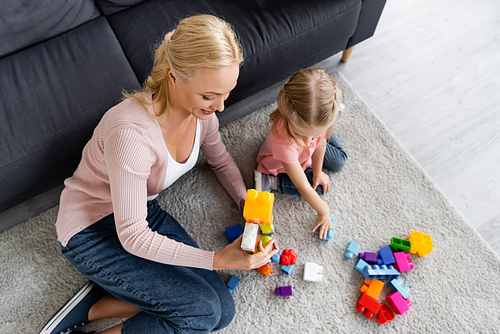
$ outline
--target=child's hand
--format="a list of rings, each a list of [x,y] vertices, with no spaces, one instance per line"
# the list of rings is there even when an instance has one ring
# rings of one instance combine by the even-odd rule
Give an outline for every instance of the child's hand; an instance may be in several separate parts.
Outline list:
[[[326,239],[328,231],[332,228],[331,218],[330,217],[329,213],[326,215],[318,215],[318,219],[317,222],[312,231],[313,233],[319,227],[320,227],[319,236],[320,239]]]
[[[317,174],[313,175],[313,182],[312,186],[315,190],[318,185],[322,185],[323,187],[323,195],[324,195],[329,191],[331,184],[331,182],[328,175],[322,171],[321,171]]]

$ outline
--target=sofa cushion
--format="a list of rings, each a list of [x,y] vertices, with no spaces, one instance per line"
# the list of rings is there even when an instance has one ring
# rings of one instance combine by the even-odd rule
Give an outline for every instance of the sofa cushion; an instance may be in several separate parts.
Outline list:
[[[172,30],[181,19],[191,15],[205,13],[215,14],[231,23],[235,28],[243,46],[245,61],[242,66],[237,86],[225,104],[229,105],[253,94],[289,76],[299,69],[310,66],[343,49],[355,31],[361,7],[361,0],[289,0],[285,1],[243,0],[236,1],[230,0],[186,0],[182,1],[172,0],[151,0],[107,17],[141,83],[146,79],[152,69],[154,47],[166,32]]]
[[[70,31],[45,42],[0,59],[0,89],[2,96],[0,103],[0,181],[2,188],[0,195],[0,212],[61,184],[65,178],[72,175],[80,160],[83,147],[90,138],[94,129],[104,112],[120,101],[122,89],[140,89],[139,83],[110,27],[105,18],[101,16]]]
[[[72,29],[101,15],[99,11],[92,0],[58,0],[44,1],[38,0],[34,1],[26,0],[0,0],[0,58],[19,50],[23,49]]]
[[[111,15],[123,10],[134,6],[147,0],[95,0],[95,2],[98,7],[104,15]]]

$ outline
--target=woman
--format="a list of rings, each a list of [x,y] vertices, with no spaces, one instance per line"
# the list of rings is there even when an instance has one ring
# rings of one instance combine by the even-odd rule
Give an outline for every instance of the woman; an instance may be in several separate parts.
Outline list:
[[[215,111],[224,111],[224,101],[235,86],[243,58],[233,30],[227,22],[210,15],[197,15],[182,20],[175,29],[167,34],[155,53],[154,67],[142,90],[126,96],[124,100],[105,114],[84,149],[81,161],[74,175],[65,181],[56,227],[63,254],[77,269],[91,280],[46,326],[41,333],[59,333],[93,320],[107,318],[128,318],[125,322],[101,333],[203,333],[223,328],[229,324],[234,314],[234,303],[224,283],[214,269],[254,269],[266,264],[278,250],[273,241],[253,255],[246,254],[240,248],[241,238],[218,253],[201,250],[177,222],[159,206],[155,198],[160,192],[193,167],[201,150],[220,181],[236,203],[243,208],[246,190],[240,173],[221,140]]]

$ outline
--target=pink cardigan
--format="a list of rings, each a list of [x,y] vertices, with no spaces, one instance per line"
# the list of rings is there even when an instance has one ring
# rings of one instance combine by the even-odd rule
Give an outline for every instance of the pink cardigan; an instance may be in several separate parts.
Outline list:
[[[146,220],[147,212],[146,200],[148,196],[158,194],[162,189],[164,183],[168,161],[167,148],[158,122],[147,114],[144,109],[131,99],[127,99],[109,110],[103,117],[83,151],[81,161],[73,176],[65,180],[65,187],[61,195],[59,211],[56,226],[59,241],[65,247],[72,236],[108,215],[114,213],[118,237],[124,249],[134,255],[161,263],[201,268],[212,270],[214,252],[198,249],[170,239],[151,230]],[[214,113],[211,118],[200,122],[201,126],[200,147],[218,179],[237,204],[246,197],[246,188],[239,170],[227,151],[218,131],[218,120]]]

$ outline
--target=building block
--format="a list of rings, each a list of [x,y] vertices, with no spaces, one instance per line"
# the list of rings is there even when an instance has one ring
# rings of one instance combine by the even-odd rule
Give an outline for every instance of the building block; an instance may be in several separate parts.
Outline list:
[[[230,293],[234,292],[233,291],[239,283],[241,281],[237,277],[233,275],[227,284],[227,286],[229,290]]]
[[[393,254],[396,261],[395,268],[401,272],[412,270],[414,268],[414,264],[410,261],[411,259],[411,255],[403,252],[398,252]]]
[[[383,247],[379,250],[378,255],[379,259],[377,259],[377,264],[380,265],[387,265],[394,264],[396,261],[390,248],[390,246],[386,246],[384,247]]]
[[[375,265],[371,266],[369,265],[365,267],[364,266],[363,272],[364,278],[367,279],[392,279],[397,278],[400,274],[400,272],[395,269],[394,266],[390,265],[388,267],[385,265],[377,266],[379,265]]]
[[[397,278],[392,280],[389,282],[389,285],[393,292],[394,291],[399,291],[403,298],[408,298],[410,292],[410,288],[406,286],[403,285],[403,282],[401,278]]]
[[[272,211],[274,200],[274,194],[266,191],[258,191],[254,189],[249,189],[247,192],[244,209],[243,212],[243,216],[247,222],[251,222],[264,225],[272,226],[273,216]]]
[[[411,245],[410,253],[413,254],[417,254],[422,257],[425,256],[431,252],[433,248],[433,244],[431,236],[416,231],[412,231],[412,232],[409,238]]]
[[[251,253],[255,253],[258,240],[259,226],[258,224],[250,223],[251,222],[246,222],[245,228],[243,234],[241,246],[242,249],[246,251]]]
[[[348,258],[352,258],[356,253],[358,250],[360,246],[357,242],[353,241],[351,241],[347,248],[345,252],[345,256]]]
[[[332,224],[332,228],[327,232],[326,240],[325,238],[324,240],[328,241],[333,239],[334,237],[334,231],[335,226],[333,222],[335,219],[335,215],[331,213],[330,216]]]
[[[261,229],[262,234],[269,235],[273,234],[274,230],[274,226],[271,224],[272,225],[259,224],[259,225]]]
[[[394,320],[395,316],[393,310],[386,304],[382,304],[382,305],[379,312],[377,316],[377,322],[380,324],[384,324],[393,320]]]
[[[356,309],[359,312],[364,313],[366,317],[370,318],[370,319],[374,317],[374,315],[378,313],[381,307],[381,304],[376,301],[376,300],[369,296],[364,293],[363,292],[357,302]]]
[[[363,270],[365,266],[369,266],[369,264],[362,259],[359,259],[355,265],[354,268],[362,274],[363,274]]]
[[[391,249],[395,252],[401,251],[405,252],[409,252],[411,248],[411,244],[410,241],[397,238],[393,238],[395,237],[391,238],[391,246],[390,244]]]
[[[260,235],[260,241],[262,241],[262,247],[265,248],[269,242],[270,241],[272,240],[272,237],[267,235]]]
[[[296,263],[297,255],[292,249],[285,249],[282,253],[280,259],[280,264],[286,266],[293,265]]]
[[[376,279],[365,279],[364,281],[364,285],[361,287],[360,292],[365,293],[369,296],[376,300],[378,299],[381,292],[385,284],[381,281]]]
[[[285,273],[289,275],[290,275],[292,271],[295,266],[296,265],[291,265],[289,266],[281,266],[281,270]]]
[[[275,292],[276,296],[292,296],[292,287],[290,286],[283,286],[275,289]]]
[[[312,281],[317,282],[322,280],[323,267],[318,265],[318,264],[310,262],[306,262],[304,268],[304,272],[303,279],[306,281]]]
[[[409,306],[411,306],[411,301],[407,299],[404,299],[400,293],[400,292],[396,291],[388,295],[386,298],[388,302],[393,309],[395,313],[401,315],[408,311],[409,310]]]
[[[364,261],[373,263],[377,263],[377,254],[372,252],[363,252],[365,253],[360,252],[358,256],[359,259],[363,259]]]
[[[266,276],[268,276],[272,270],[272,268],[268,265],[266,264],[256,269]]]
[[[241,235],[243,234],[243,230],[241,225],[234,225],[236,226],[229,227],[225,229],[226,233],[229,243],[231,243]]]
[[[271,262],[279,264],[280,262],[280,255],[281,254],[277,253],[271,257]]]

